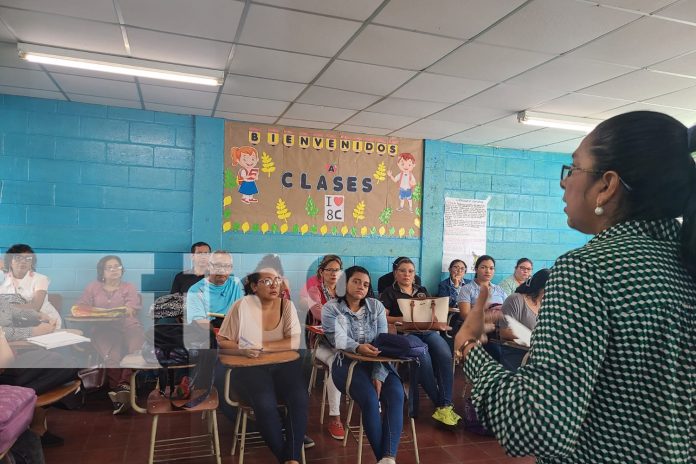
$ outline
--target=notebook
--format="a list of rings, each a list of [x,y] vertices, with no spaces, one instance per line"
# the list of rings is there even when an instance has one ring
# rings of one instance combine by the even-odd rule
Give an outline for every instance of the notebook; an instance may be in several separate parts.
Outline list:
[[[46,349],[51,349],[76,344],[88,342],[92,339],[66,331],[59,331],[51,333],[27,338],[26,341]]]

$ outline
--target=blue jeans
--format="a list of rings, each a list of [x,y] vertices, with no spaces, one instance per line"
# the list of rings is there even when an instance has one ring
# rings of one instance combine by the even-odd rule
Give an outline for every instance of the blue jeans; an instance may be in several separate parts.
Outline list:
[[[419,363],[418,370],[418,376],[419,382],[423,387],[429,397],[437,407],[452,405],[453,374],[452,363],[453,365],[453,355],[447,342],[440,335],[438,331],[429,331],[425,332],[414,332],[407,335],[409,337],[417,337],[428,345],[428,352],[418,358]]]
[[[361,362],[354,368],[350,391],[350,395],[361,408],[364,429],[376,459],[380,460],[385,456],[396,456],[403,425],[403,417],[404,395],[403,386],[400,379],[395,373],[390,371],[381,388],[381,394],[378,398],[371,378],[373,363],[367,362]],[[349,366],[351,361],[347,358],[341,359],[337,355],[332,368],[332,377],[337,388],[345,394],[345,389]],[[383,407],[383,416],[380,416],[379,404],[381,400]]]
[[[304,436],[306,432],[308,412],[308,395],[300,359],[292,362],[272,365],[240,368],[233,369],[231,373],[231,386],[254,410],[256,417],[256,425],[265,442],[280,463],[290,460],[300,460]],[[285,406],[287,411],[282,423],[278,408],[279,399]],[[283,424],[285,428],[285,438],[283,434]]]

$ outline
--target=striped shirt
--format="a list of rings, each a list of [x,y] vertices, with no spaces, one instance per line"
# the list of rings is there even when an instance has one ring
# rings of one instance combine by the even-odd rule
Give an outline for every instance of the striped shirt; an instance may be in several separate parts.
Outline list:
[[[508,373],[478,347],[471,350],[463,369],[474,385],[472,397],[480,419],[491,429],[510,456],[535,455],[540,463],[636,463],[693,464],[696,460],[696,284],[682,264],[679,253],[679,224],[676,220],[626,221],[602,232],[581,248],[567,253],[557,260],[547,284],[537,326],[533,334],[530,362],[515,374]]]

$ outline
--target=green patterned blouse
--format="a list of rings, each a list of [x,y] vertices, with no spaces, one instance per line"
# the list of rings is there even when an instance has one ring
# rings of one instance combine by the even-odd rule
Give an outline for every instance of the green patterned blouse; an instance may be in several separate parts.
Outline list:
[[[481,421],[494,433],[501,444],[512,456],[535,455],[540,463],[645,463],[696,464],[696,284],[682,264],[679,253],[680,224],[676,220],[627,221],[603,231],[584,246],[562,256],[556,261],[546,288],[537,326],[533,334],[529,363],[515,374],[508,373],[479,347],[471,350],[463,370],[473,383],[472,398]]]

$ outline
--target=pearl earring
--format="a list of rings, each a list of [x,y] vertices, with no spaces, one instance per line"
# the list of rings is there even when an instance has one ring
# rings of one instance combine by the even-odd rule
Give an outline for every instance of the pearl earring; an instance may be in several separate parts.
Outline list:
[[[604,210],[603,207],[598,205],[594,210],[594,214],[597,216],[600,216],[604,214]]]

